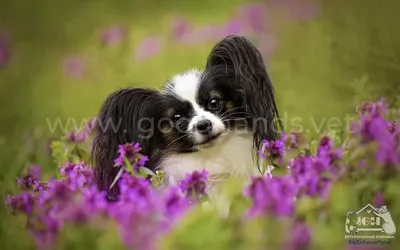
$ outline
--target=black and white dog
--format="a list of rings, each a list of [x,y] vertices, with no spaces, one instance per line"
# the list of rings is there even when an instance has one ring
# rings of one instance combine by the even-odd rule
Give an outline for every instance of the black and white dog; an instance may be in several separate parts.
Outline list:
[[[116,157],[118,144],[139,142],[142,148],[142,153],[149,157],[147,167],[154,171],[159,169],[164,171],[167,182],[173,184],[184,178],[186,174],[198,170],[207,170],[210,176],[229,175],[248,178],[258,172],[259,159],[257,154],[263,139],[274,140],[278,138],[278,129],[282,129],[274,97],[274,91],[261,54],[255,46],[245,37],[230,35],[214,46],[208,57],[204,71],[194,69],[172,77],[163,90],[155,90],[140,88],[125,88],[112,93],[105,101],[98,117],[98,123],[104,124],[111,123],[119,125],[118,130],[99,128],[94,143],[92,159],[95,169],[97,183],[100,189],[108,191],[110,196],[117,196],[118,186],[109,189],[118,171],[113,165],[113,161]]]

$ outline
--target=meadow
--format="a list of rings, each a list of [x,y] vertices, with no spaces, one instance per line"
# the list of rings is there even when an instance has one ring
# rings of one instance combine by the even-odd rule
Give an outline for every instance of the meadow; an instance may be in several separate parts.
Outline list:
[[[276,93],[278,106],[287,134],[293,129],[301,132],[314,145],[313,154],[317,155],[317,146],[325,132],[332,137],[336,147],[342,146],[346,151],[346,139],[360,140],[360,131],[353,135],[349,130],[350,118],[355,119],[355,107],[366,101],[377,102],[382,96],[390,106],[388,117],[382,119],[396,119],[395,113],[400,104],[400,85],[398,79],[400,55],[397,13],[400,5],[397,1],[295,0],[274,0],[255,2],[236,0],[226,0],[195,2],[174,0],[141,2],[137,1],[56,1],[42,0],[31,2],[9,0],[0,2],[0,196],[19,193],[16,178],[25,174],[30,164],[41,165],[43,180],[60,176],[58,165],[65,165],[64,158],[57,154],[61,144],[76,145],[61,137],[77,126],[82,129],[86,121],[95,116],[106,96],[118,88],[128,86],[161,87],[172,75],[194,67],[203,68],[209,51],[218,40],[229,33],[241,34],[250,37],[263,53]],[[317,206],[312,198],[296,204],[296,211],[303,209],[312,217],[310,224],[314,226],[313,243],[296,249],[342,249],[349,245],[344,239],[344,215],[347,209],[361,208],[376,190],[388,190],[385,199],[396,224],[400,220],[398,198],[398,171],[388,180],[382,178],[380,169],[374,180],[360,181],[361,177],[337,183],[330,196],[329,205]],[[267,242],[259,241],[258,234],[268,235],[268,228],[282,227],[282,235],[286,235],[291,220],[281,222],[266,220],[264,224],[247,224],[249,231],[237,232],[234,223],[241,223],[238,218],[251,206],[244,201],[238,203],[237,210],[228,221],[217,220],[213,212],[194,212],[179,230],[173,231],[165,244],[171,249],[202,249],[206,246],[212,249],[263,249],[268,243],[271,249],[277,249],[281,241]],[[12,217],[8,206],[0,205],[1,221],[0,240],[6,249],[32,249],[36,246],[24,226],[26,216]],[[86,240],[66,228],[58,249],[102,248],[121,247],[120,235],[112,230],[102,236],[86,228],[79,232],[90,237]],[[387,166],[373,157],[378,149],[369,149],[356,159],[344,157],[340,162],[349,167],[365,159],[370,165]],[[398,156],[398,139],[384,137],[385,140],[394,140],[391,153]],[[319,213],[312,212],[315,207],[330,215],[318,223]],[[395,161],[388,164],[398,170],[399,163]],[[398,244],[396,238],[391,245],[394,250]],[[388,143],[374,137],[375,143]],[[358,182],[360,189],[350,191]],[[79,160],[69,155],[67,160],[74,161]],[[212,238],[216,234],[221,234],[217,241]],[[291,214],[290,218],[297,221],[298,217]],[[306,228],[300,235],[308,235]]]

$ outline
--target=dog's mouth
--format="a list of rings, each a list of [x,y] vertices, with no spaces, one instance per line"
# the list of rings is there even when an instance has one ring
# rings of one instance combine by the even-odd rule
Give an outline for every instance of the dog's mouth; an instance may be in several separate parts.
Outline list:
[[[216,142],[224,133],[220,132],[222,133],[215,134],[217,135],[209,136],[207,139],[200,143],[194,144],[192,148],[185,150],[179,152],[181,153],[192,153],[200,151],[200,150],[210,148],[214,146]]]
[[[218,133],[218,134],[210,136],[205,140],[202,142],[195,145],[196,146],[203,146],[201,147],[208,146],[212,146],[215,141],[222,135],[222,133]]]

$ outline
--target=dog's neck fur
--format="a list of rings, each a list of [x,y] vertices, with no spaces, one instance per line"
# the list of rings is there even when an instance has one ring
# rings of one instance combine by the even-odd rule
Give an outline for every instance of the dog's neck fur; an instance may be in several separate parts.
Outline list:
[[[162,161],[162,168],[168,177],[168,180],[171,184],[183,179],[187,173],[191,173],[194,171],[199,171],[206,170],[210,176],[215,176],[227,174],[238,176],[247,176],[251,174],[254,174],[257,169],[254,165],[253,160],[253,151],[251,150],[252,146],[253,135],[249,133],[242,133],[228,132],[220,138],[213,147],[207,148],[193,153],[175,154],[168,156]]]
[[[253,133],[235,132],[229,132],[218,140],[216,144],[212,147],[192,153],[184,154],[176,154],[168,156],[161,162],[161,168],[164,170],[166,182],[171,185],[177,184],[181,180],[185,178],[186,174],[196,171],[207,170],[209,177],[207,192],[210,198],[216,205],[218,210],[224,215],[228,214],[230,203],[221,192],[220,185],[224,179],[232,176],[236,177],[243,178],[243,188],[249,179],[249,177],[258,173],[256,165],[253,161],[254,157],[252,148],[253,138]]]

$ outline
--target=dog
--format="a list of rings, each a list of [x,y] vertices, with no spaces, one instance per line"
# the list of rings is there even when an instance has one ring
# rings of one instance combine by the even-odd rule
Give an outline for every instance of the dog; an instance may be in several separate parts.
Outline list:
[[[260,160],[258,155],[263,139],[276,140],[282,127],[274,95],[274,90],[261,53],[248,38],[236,35],[229,35],[215,45],[208,56],[204,70],[192,69],[172,77],[161,90],[142,88],[123,88],[109,95],[102,106],[97,122],[101,127],[97,126],[97,134],[94,140],[91,159],[95,169],[95,179],[100,190],[107,190],[109,197],[118,197],[118,186],[110,187],[119,170],[113,166],[113,161],[116,157],[118,145],[127,143],[140,142],[143,154],[149,157],[146,167],[154,171],[164,170],[166,185],[177,184],[189,172],[205,170],[209,173],[210,182],[220,176],[237,176],[246,178],[259,172]],[[119,124],[117,129],[104,128],[106,123]]]

